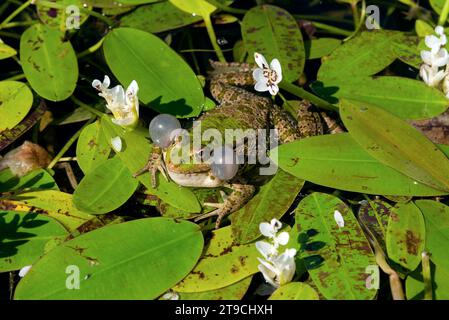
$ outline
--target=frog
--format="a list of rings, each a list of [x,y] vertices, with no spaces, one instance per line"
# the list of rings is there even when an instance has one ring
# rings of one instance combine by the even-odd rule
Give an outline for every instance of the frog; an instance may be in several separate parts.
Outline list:
[[[201,124],[202,130],[213,128],[224,134],[224,129],[251,129],[258,130],[277,129],[279,142],[281,144],[312,136],[324,134],[324,123],[321,115],[310,102],[303,100],[297,112],[296,119],[289,113],[274,103],[273,99],[251,90],[254,85],[254,80],[252,74],[256,66],[251,64],[234,62],[227,63],[214,61],[210,61],[211,69],[207,78],[210,94],[217,103],[217,107],[202,113],[198,120]],[[222,220],[227,215],[240,209],[252,198],[256,191],[256,187],[243,178],[242,172],[248,169],[247,163],[241,164],[235,176],[228,180],[222,180],[213,174],[210,163],[194,161],[198,156],[198,150],[191,149],[189,156],[190,161],[179,163],[172,162],[170,157],[171,151],[182,143],[179,139],[175,139],[166,149],[153,145],[147,164],[133,176],[149,171],[151,175],[152,187],[157,188],[156,176],[159,171],[167,180],[171,180],[181,186],[186,187],[194,187],[211,188],[224,187],[231,190],[230,194],[222,193],[223,203],[203,203],[215,209],[211,212],[198,216],[195,222],[216,216],[215,228],[219,228]],[[188,132],[192,136],[192,127]]]

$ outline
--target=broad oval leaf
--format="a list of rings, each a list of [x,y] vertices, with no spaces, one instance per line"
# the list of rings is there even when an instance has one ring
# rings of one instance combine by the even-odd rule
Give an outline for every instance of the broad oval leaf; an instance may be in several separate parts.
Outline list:
[[[0,117],[1,121],[0,126],[0,131],[7,129],[11,129],[19,123],[27,114],[31,108],[33,101],[33,96],[31,91],[26,84],[15,81],[0,81]]]
[[[374,30],[364,32],[337,48],[321,66],[318,73],[318,80],[324,82],[325,84],[329,81],[342,80],[365,77],[373,75],[379,72],[392,63],[396,58],[396,54],[393,49],[393,46],[402,33],[382,30]]]
[[[301,282],[292,282],[278,288],[270,297],[269,300],[319,300],[318,293],[309,285],[305,283]]]
[[[250,276],[229,286],[214,290],[209,291],[197,292],[190,292],[192,293],[184,292],[179,292],[180,300],[241,300],[247,291],[252,280],[252,276]]]
[[[303,199],[299,204],[295,212],[296,227],[300,232],[297,240],[300,245],[299,253],[311,277],[321,294],[327,299],[373,299],[376,294],[376,289],[370,290],[366,288],[366,280],[369,275],[366,271],[367,267],[376,263],[371,247],[355,217],[348,206],[336,197],[322,193],[315,192]],[[334,213],[338,209],[344,220],[344,226],[340,228],[334,218]]]
[[[386,248],[385,239],[388,222],[389,218],[391,214],[392,206],[386,202],[379,199],[363,202],[359,209],[357,217],[361,225],[365,227],[366,231],[369,233],[372,238],[371,240],[376,241],[381,249],[386,253]]]
[[[0,272],[17,270],[25,266],[33,264],[44,252],[45,245],[51,240],[60,237],[64,237],[68,235],[66,229],[55,220],[42,214],[34,213],[7,211],[0,211]]]
[[[236,244],[232,236],[232,231],[230,226],[213,231],[213,235],[207,248],[202,257],[191,273],[172,289],[179,292],[200,292],[218,289],[226,287],[243,279],[257,272],[259,263],[257,259],[259,255],[254,243],[242,245]]]
[[[381,163],[371,156],[347,133],[326,135],[307,138],[278,146],[278,159],[272,158],[279,165],[281,169],[299,178],[321,185],[338,189],[368,194],[416,196],[422,196],[441,195],[446,193],[418,182]]]
[[[149,142],[149,131],[141,127],[138,127],[132,131],[126,131],[119,126],[112,123],[109,117],[105,116],[101,120],[101,126],[108,142],[113,138],[117,136],[121,138],[123,146],[122,150],[117,155],[133,174],[137,172],[145,166],[148,160],[152,146]],[[165,202],[175,207],[191,213],[196,213],[201,211],[201,207],[194,193],[188,188],[182,187],[173,182],[166,181],[161,175],[157,174],[157,182],[158,184],[156,188],[152,187],[150,174],[147,172],[138,176],[137,179],[147,188],[149,193],[155,195]]]
[[[139,7],[131,13],[124,16],[120,19],[120,25],[123,27],[130,27],[152,33],[158,33],[182,27],[202,20],[202,16],[193,16],[193,15],[181,10],[169,1],[164,1],[148,5]]]
[[[94,216],[81,211],[74,207],[73,202],[73,196],[70,194],[54,190],[44,190],[40,191],[36,191],[21,193],[10,198],[12,201],[6,204],[13,210],[18,211],[30,211],[45,214],[55,219],[70,231],[74,231],[74,230],[94,217]]]
[[[21,36],[20,45],[20,54],[21,64],[26,77],[33,89],[43,98],[53,101],[59,101],[64,100],[72,94],[76,86],[78,75],[78,65],[74,50],[69,41],[63,41],[65,35],[61,32],[41,24],[35,24],[27,29]]]
[[[304,184],[304,180],[299,179],[279,169],[273,177],[259,189],[257,194],[242,208],[233,214],[231,218],[233,236],[238,243],[248,243],[260,237],[259,226],[261,222],[270,221],[274,218],[279,219],[283,216],[292,204]]]
[[[324,88],[319,82],[313,84],[313,90],[328,100],[333,103],[337,103],[338,99],[345,98],[375,105],[403,119],[427,119],[438,115],[445,111],[449,105],[449,101],[443,93],[435,88],[427,86],[424,82],[401,77],[389,76],[384,76],[371,79],[367,77],[362,79],[358,78],[353,79],[349,78],[335,83],[328,82]]]
[[[27,275],[20,281],[15,293],[15,299],[152,299],[156,298],[178,282],[190,272],[200,256],[203,246],[203,239],[201,231],[197,225],[186,221],[176,221],[165,218],[146,218],[101,228],[75,238],[55,248],[36,263]],[[69,276],[74,274],[73,270],[77,270],[79,277],[79,290],[69,290],[66,285],[71,283]]]
[[[285,81],[292,82],[298,79],[303,72],[306,56],[304,46],[303,37],[295,19],[291,16],[289,12],[281,8],[270,5],[263,5],[252,8],[245,15],[242,24],[242,35],[245,43],[245,47],[249,54],[249,58],[252,61],[254,53],[257,52],[265,56],[268,62],[275,58],[279,60],[282,67],[283,78]]]
[[[180,117],[189,117],[196,116],[201,112],[205,98],[200,83],[195,74],[187,63],[163,41],[156,36],[140,30],[129,28],[118,28],[109,33],[106,37],[103,45],[106,61],[114,74],[122,84],[127,85],[135,79],[139,86],[139,99],[159,112],[171,114]]]
[[[449,189],[449,160],[437,147],[420,132],[412,126],[399,118],[380,108],[368,104],[342,99],[340,105],[340,109],[341,117],[346,127],[354,140],[362,146],[369,154],[382,163],[392,167],[402,173],[434,188],[447,192]]]
[[[426,232],[426,250],[428,250],[430,254],[430,258],[435,264],[438,269],[445,269],[449,274],[449,254],[447,248],[449,244],[449,207],[442,203],[430,200],[417,200],[415,203],[421,211],[424,217]]]
[[[402,266],[410,270],[414,270],[418,266],[421,261],[421,254],[424,250],[425,246],[426,232],[424,219],[420,210],[413,202],[410,202],[405,204],[401,203],[396,204],[391,211],[386,232],[386,244],[388,256],[391,259]]]
[[[132,195],[138,187],[138,181],[132,177],[132,174],[119,158],[115,157],[104,162],[95,168],[83,178],[74,193],[73,198],[74,204],[78,209],[91,214],[102,214],[110,212],[116,209],[125,203]]]
[[[107,160],[110,153],[111,149],[107,140],[100,126],[100,122],[98,121],[91,124],[84,128],[79,137],[77,143],[76,151],[77,159],[78,164],[82,170],[84,174],[87,174],[93,169]]]

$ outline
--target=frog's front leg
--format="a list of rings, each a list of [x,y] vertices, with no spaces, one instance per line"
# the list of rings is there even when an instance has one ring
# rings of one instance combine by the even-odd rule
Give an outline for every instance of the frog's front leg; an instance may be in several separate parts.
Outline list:
[[[218,216],[215,224],[215,228],[218,229],[220,225],[221,221],[226,215],[236,211],[243,207],[251,198],[255,192],[255,188],[253,185],[236,183],[231,183],[224,186],[233,190],[230,195],[224,197],[224,203],[205,203],[205,205],[211,206],[217,208],[217,209],[209,213],[199,216],[194,220],[197,221],[205,219],[214,216]]]
[[[157,187],[156,175],[159,170],[168,182],[169,180],[167,173],[167,169],[163,160],[162,155],[162,149],[157,146],[153,146],[147,164],[141,169],[133,175],[134,178],[148,171],[150,172],[151,176],[152,187],[155,188]]]

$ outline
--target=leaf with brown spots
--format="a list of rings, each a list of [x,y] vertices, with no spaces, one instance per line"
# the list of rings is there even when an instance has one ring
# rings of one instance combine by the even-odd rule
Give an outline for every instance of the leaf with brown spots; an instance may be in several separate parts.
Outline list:
[[[303,71],[306,57],[303,39],[301,32],[295,19],[285,9],[270,5],[263,5],[252,8],[245,15],[242,24],[242,35],[245,43],[245,47],[249,54],[249,58],[252,61],[254,53],[257,52],[265,56],[268,62],[275,58],[279,60],[282,66],[283,78],[287,81],[292,82],[298,79]]]
[[[393,261],[410,270],[414,270],[418,266],[421,261],[421,254],[425,248],[425,242],[426,234],[424,218],[420,210],[413,202],[396,204],[392,209],[388,223],[386,235],[386,244],[388,256]]]
[[[297,241],[300,246],[299,253],[313,281],[322,295],[327,299],[374,299],[377,290],[370,290],[366,288],[366,279],[370,274],[366,272],[366,268],[371,265],[376,265],[374,255],[369,243],[352,211],[346,204],[336,197],[331,195],[315,192],[303,199],[297,207],[295,216],[298,233]],[[344,220],[344,227],[339,227],[334,218],[335,209],[340,212]]]
[[[443,152],[420,132],[400,118],[374,105],[351,100],[341,99],[340,104],[341,117],[352,138],[373,157],[380,162],[418,181],[438,190],[449,191],[449,161]]]
[[[226,287],[243,279],[257,272],[259,263],[257,259],[260,255],[256,249],[254,243],[242,245],[236,244],[232,234],[231,227],[230,226],[213,231],[213,236],[207,248],[202,257],[192,272],[181,282],[173,288],[174,291],[183,292],[200,292],[214,290]]]
[[[240,243],[247,243],[256,239],[260,236],[259,226],[261,222],[270,221],[274,218],[280,219],[286,212],[292,204],[304,184],[304,181],[291,175],[280,169],[267,183],[263,185],[255,196],[242,208],[231,216],[233,236]]]

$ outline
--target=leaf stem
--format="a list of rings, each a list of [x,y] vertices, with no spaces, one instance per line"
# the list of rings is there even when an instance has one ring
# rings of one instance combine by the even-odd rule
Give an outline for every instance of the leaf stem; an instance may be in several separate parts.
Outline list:
[[[446,0],[444,4],[443,8],[439,17],[438,24],[438,25],[443,26],[447,20],[449,12],[449,0]]]
[[[31,21],[27,21],[11,22],[6,24],[1,28],[4,29],[17,27],[28,26],[38,23],[38,21],[36,20],[29,20]]]
[[[203,15],[204,22],[206,26],[207,32],[208,34],[213,47],[220,62],[226,62],[226,60],[222,51],[221,50],[220,46],[218,44],[215,32],[209,15],[205,15],[204,17]]]
[[[77,57],[79,59],[80,59],[90,54],[95,52],[96,51],[101,47],[103,43],[105,38],[103,37],[95,44],[90,47],[84,51],[78,54]]]
[[[326,24],[318,22],[312,21],[314,26],[320,29],[327,31],[331,33],[340,35],[345,36],[349,36],[353,33],[351,31],[340,28]]]
[[[22,73],[20,74],[15,75],[1,81],[13,81],[20,80],[26,78],[25,76],[26,75]]]
[[[432,285],[431,274],[430,265],[429,254],[425,251],[423,252],[422,253],[422,270],[424,286],[424,300],[432,300],[433,296],[432,289]]]
[[[32,0],[28,0],[24,3],[10,14],[0,25],[0,29],[1,29],[19,14],[24,10],[31,4]]]
[[[47,166],[47,170],[51,169],[56,165],[59,160],[67,151],[78,138],[80,135],[83,129],[93,122],[96,118],[97,117],[93,117],[83,125],[67,142],[62,148],[56,156],[52,159],[51,163]]]
[[[353,0],[350,5],[351,5],[352,12],[353,16],[354,26],[354,30],[358,30],[357,29],[360,23],[360,19],[357,4],[358,0]]]
[[[99,111],[94,108],[93,108],[79,100],[73,96],[71,96],[71,100],[76,104],[81,107],[87,110],[98,117],[101,117],[105,114]]]
[[[307,91],[300,87],[290,83],[286,81],[282,81],[280,84],[280,88],[281,88],[290,93],[308,101],[320,108],[323,109],[331,111],[338,111],[338,108],[330,103],[315,95]]]

